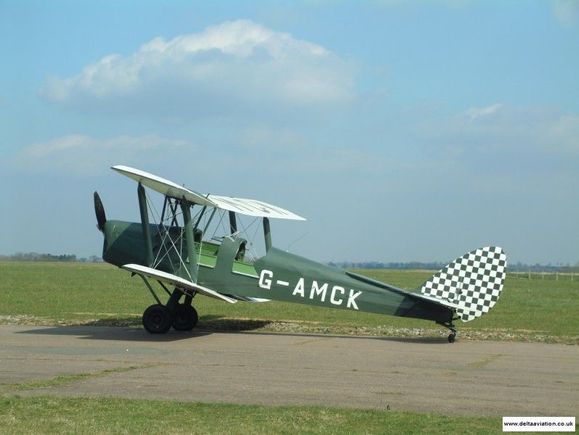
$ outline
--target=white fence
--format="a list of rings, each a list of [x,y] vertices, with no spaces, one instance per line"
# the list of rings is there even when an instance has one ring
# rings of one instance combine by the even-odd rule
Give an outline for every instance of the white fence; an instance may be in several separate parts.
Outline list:
[[[521,279],[538,280],[551,280],[560,281],[558,280],[572,281],[579,280],[579,273],[575,272],[535,272],[530,271],[526,272],[508,272],[508,276],[515,278]]]

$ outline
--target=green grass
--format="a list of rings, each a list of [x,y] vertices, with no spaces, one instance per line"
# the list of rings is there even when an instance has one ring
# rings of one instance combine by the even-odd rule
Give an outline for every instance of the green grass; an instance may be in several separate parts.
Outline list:
[[[15,434],[46,433],[153,433],[183,434],[187,433],[220,434],[269,434],[273,433],[286,434],[306,433],[313,434],[349,433],[354,434],[389,433],[480,433],[499,432],[502,426],[500,418],[480,417],[451,417],[428,414],[314,407],[271,407],[248,405],[189,403],[101,398],[96,399],[82,398],[67,399],[48,397],[0,397],[0,426],[2,433]]]
[[[14,393],[25,394],[43,384],[30,383],[17,386],[0,396],[0,433],[256,433],[495,433],[501,430],[500,418],[451,417],[438,415],[371,410],[360,410],[312,407],[273,407],[225,404],[208,404],[102,398],[92,398],[18,397]],[[140,317],[145,307],[153,302],[139,278],[106,264],[30,263],[0,263],[0,323],[63,324],[140,325]],[[497,306],[486,316],[471,323],[459,325],[461,335],[479,338],[491,338],[578,343],[579,330],[579,282],[517,279],[507,279],[505,290]],[[425,321],[275,302],[260,304],[239,303],[231,305],[200,296],[195,302],[201,317],[200,326],[215,329],[255,329],[347,334],[404,335],[418,332],[425,334],[445,334],[444,330]],[[404,288],[416,288],[430,276],[431,272],[417,271],[372,270],[360,272]],[[83,375],[69,375],[45,381],[57,385],[78,381]],[[93,373],[89,376],[105,376],[107,371]]]
[[[143,310],[154,301],[140,279],[108,264],[0,262],[0,321],[5,323],[139,325]],[[194,302],[200,314],[200,327],[219,330],[260,329],[274,331],[347,334],[387,335],[446,334],[445,330],[428,321],[371,314],[351,311],[319,308],[298,304],[274,302],[260,304],[238,303],[233,305],[198,296]],[[457,322],[461,337],[579,343],[579,281],[512,279],[508,278],[500,300],[489,314],[467,324]],[[426,271],[366,270],[361,272],[374,278],[405,288],[416,288],[432,274]]]
[[[18,391],[31,390],[42,388],[46,388],[64,385],[84,380],[107,376],[114,373],[123,373],[142,368],[152,367],[152,364],[146,364],[146,365],[126,367],[111,369],[107,369],[91,373],[84,373],[68,375],[62,375],[41,381],[13,384],[7,386],[7,391],[16,390]]]

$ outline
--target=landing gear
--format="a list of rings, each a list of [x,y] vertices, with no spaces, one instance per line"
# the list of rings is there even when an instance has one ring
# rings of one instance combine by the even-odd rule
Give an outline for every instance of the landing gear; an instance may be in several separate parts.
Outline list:
[[[150,334],[162,334],[168,332],[173,322],[173,317],[170,311],[166,306],[159,304],[155,304],[148,307],[143,314],[142,321],[144,327]]]
[[[178,331],[191,331],[196,325],[198,321],[198,314],[192,304],[193,295],[186,294],[184,302],[178,303],[183,294],[180,290],[176,289],[171,293],[163,286],[170,296],[169,301],[164,306],[159,299],[151,289],[151,291],[158,303],[150,306],[146,309],[143,315],[142,320],[144,328],[150,333],[155,334],[163,334],[168,332],[171,326]]]
[[[192,301],[195,294],[187,293],[180,289],[176,288],[171,292],[160,280],[159,283],[163,289],[168,294],[169,298],[167,303],[163,304],[145,277],[140,275],[149,290],[157,303],[148,307],[143,314],[142,321],[144,327],[149,333],[156,334],[160,334],[167,333],[171,327],[178,331],[191,331],[196,325],[198,321],[198,313],[192,305]],[[179,302],[184,296],[184,303]]]
[[[172,324],[173,328],[178,331],[191,331],[196,325],[198,321],[198,314],[194,307],[190,305],[186,304],[177,304],[174,311],[173,323]]]
[[[456,339],[457,331],[453,323],[454,320],[457,320],[457,318],[453,318],[451,321],[447,322],[436,322],[439,324],[449,329],[450,330],[450,334],[448,336],[448,342],[450,343],[454,343]]]

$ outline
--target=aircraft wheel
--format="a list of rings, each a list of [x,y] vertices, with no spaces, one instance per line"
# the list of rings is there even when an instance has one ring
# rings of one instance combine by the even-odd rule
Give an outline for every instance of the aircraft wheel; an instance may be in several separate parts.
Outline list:
[[[448,338],[448,342],[450,343],[454,343],[456,338],[456,333],[453,333],[449,334]]]
[[[190,305],[186,304],[177,304],[174,315],[173,322],[173,328],[178,331],[189,331],[193,329],[196,325],[198,321],[198,314],[194,307]]]
[[[142,321],[144,327],[149,333],[158,334],[166,333],[170,328],[173,320],[170,311],[165,305],[156,304],[148,307],[143,314]]]

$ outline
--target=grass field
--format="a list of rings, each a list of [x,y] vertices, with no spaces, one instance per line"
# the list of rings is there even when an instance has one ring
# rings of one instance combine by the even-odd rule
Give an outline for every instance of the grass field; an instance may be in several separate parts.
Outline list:
[[[308,434],[409,433],[409,427],[412,433],[487,433],[498,432],[502,426],[500,418],[482,417],[451,417],[428,414],[312,407],[272,407],[245,405],[188,403],[157,401],[108,399],[67,399],[47,397],[24,398],[20,397],[0,398],[0,432],[15,434],[48,433],[82,434],[87,433],[140,433],[187,434],[191,433],[244,434]]]
[[[60,324],[140,325],[142,312],[153,300],[140,279],[108,264],[5,262],[0,264],[0,323]],[[459,337],[466,338],[559,342],[573,344],[579,344],[579,281],[512,279],[508,278],[500,300],[489,314],[467,324],[458,322]],[[260,329],[274,331],[370,335],[446,335],[446,330],[428,321],[377,315],[350,311],[319,308],[305,305],[275,302],[261,304],[239,303],[231,305],[205,297],[197,297],[195,304],[200,314],[200,327],[216,330]],[[415,289],[432,274],[427,271],[365,270],[360,272],[380,280],[405,288]]]
[[[8,433],[267,433],[495,433],[501,430],[500,418],[451,417],[427,414],[311,407],[275,407],[220,404],[185,403],[107,398],[89,399],[70,399],[51,397],[21,397],[29,386],[0,395],[0,432]],[[140,279],[107,264],[29,263],[0,262],[0,323],[9,323],[73,325],[84,324],[140,326],[142,310],[153,301]],[[390,335],[447,335],[445,330],[425,321],[311,307],[303,305],[274,302],[263,304],[240,303],[232,305],[200,297],[195,302],[201,316],[200,327],[217,330],[246,329],[345,334]],[[461,337],[559,342],[577,344],[579,340],[579,282],[508,279],[500,301],[490,314],[471,323],[459,325]],[[367,270],[359,272],[404,288],[416,288],[432,274],[424,271]]]

